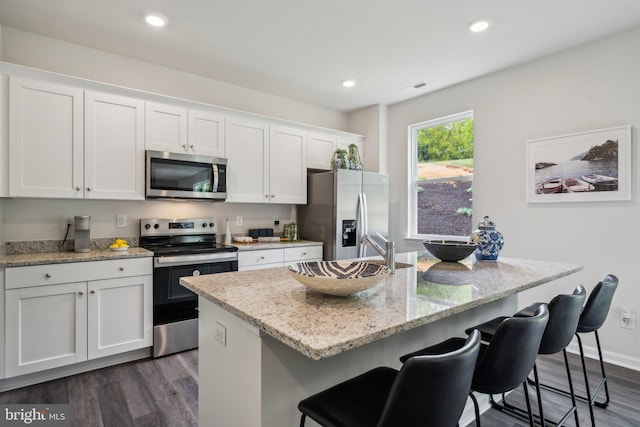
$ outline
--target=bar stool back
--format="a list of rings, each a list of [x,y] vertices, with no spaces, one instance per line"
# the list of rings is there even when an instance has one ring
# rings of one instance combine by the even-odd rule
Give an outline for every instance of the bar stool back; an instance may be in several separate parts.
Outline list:
[[[456,426],[464,408],[471,384],[472,377],[480,346],[480,334],[474,331],[466,341],[462,340],[460,344],[447,353],[413,358],[405,363],[400,371],[387,367],[380,367],[373,369],[302,400],[297,406],[302,413],[299,426],[303,427],[307,416],[325,427],[411,427],[415,426],[450,427]]]
[[[500,322],[489,344],[482,344],[472,383],[470,396],[473,400],[477,426],[481,425],[478,403],[473,393],[496,394],[508,392],[522,384],[524,389],[530,426],[534,427],[534,422],[531,410],[526,379],[534,364],[543,334],[549,318],[549,313],[546,304],[539,304],[534,308],[532,316],[524,317],[512,317],[506,318]],[[403,356],[399,359],[404,362],[417,355],[439,353],[465,338],[452,338],[442,343]]]

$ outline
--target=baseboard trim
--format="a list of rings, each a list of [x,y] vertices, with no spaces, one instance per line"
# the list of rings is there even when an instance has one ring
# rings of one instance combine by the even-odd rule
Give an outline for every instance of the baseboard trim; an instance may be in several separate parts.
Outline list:
[[[640,371],[640,358],[633,357],[614,352],[603,350],[603,357],[606,363],[609,363],[618,366],[636,371]],[[596,347],[582,345],[586,357],[591,359],[598,360],[598,353]],[[567,348],[568,352],[579,355],[579,348],[577,342],[572,342]]]
[[[107,367],[150,357],[151,353],[151,347],[145,348],[106,357],[48,370],[19,376],[0,380],[0,392],[11,390],[40,383],[65,377]],[[30,402],[34,404],[39,402]]]

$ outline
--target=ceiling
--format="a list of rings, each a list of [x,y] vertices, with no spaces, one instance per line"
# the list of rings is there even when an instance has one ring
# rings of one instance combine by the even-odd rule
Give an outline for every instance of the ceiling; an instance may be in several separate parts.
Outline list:
[[[640,0],[574,0],[544,1],[489,0],[102,0],[0,0],[0,21],[2,25],[173,68],[256,90],[342,111],[347,111],[374,104],[391,104],[640,25]],[[143,23],[143,14],[150,11],[159,12],[169,19],[168,25],[160,30]],[[466,26],[476,18],[486,18],[491,24],[484,33],[471,33]],[[356,79],[358,83],[354,88],[343,88],[340,83],[345,79]],[[422,89],[402,90],[421,82],[427,83]]]

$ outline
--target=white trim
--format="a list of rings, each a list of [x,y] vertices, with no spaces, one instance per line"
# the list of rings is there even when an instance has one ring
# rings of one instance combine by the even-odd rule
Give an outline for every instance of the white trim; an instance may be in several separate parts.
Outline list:
[[[424,235],[417,233],[417,181],[416,177],[417,173],[417,132],[422,129],[471,118],[472,120],[474,116],[473,110],[469,110],[464,112],[454,114],[410,125],[408,127],[408,154],[407,165],[408,163],[407,186],[408,191],[407,198],[408,203],[407,226],[406,234],[408,239],[418,240],[437,239],[457,240],[462,236]]]
[[[611,364],[636,371],[640,372],[640,358],[628,356],[620,353],[603,350],[603,356],[605,363]],[[582,345],[586,357],[597,361],[599,359],[597,349],[596,347]],[[573,342],[567,347],[567,351],[573,354],[579,354],[579,348],[577,342]]]

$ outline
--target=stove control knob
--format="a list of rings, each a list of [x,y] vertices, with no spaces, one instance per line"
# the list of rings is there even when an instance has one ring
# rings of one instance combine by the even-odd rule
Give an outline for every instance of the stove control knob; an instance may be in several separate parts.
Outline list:
[[[159,229],[160,225],[159,227],[159,224],[154,224],[153,227],[155,229]]]
[[[146,224],[145,227],[145,229],[149,230],[151,227],[151,225],[150,224]]]
[[[205,228],[209,225],[207,223],[203,223],[202,226],[204,228]]]
[[[209,227],[214,228],[214,223],[209,223]]]

